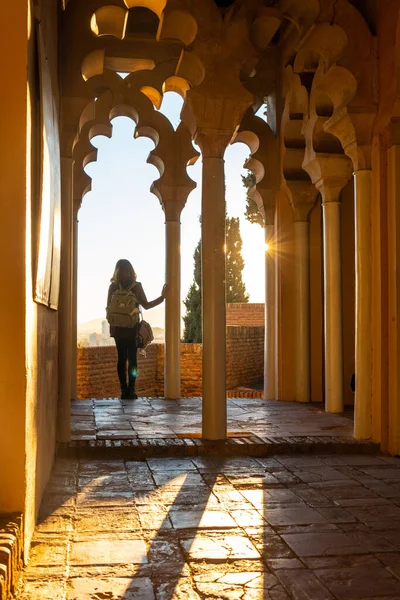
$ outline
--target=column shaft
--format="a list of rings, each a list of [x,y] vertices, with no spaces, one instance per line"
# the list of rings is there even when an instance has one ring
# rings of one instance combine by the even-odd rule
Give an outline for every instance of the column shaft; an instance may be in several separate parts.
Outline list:
[[[58,377],[59,389],[58,422],[58,442],[68,442],[70,438],[71,390],[71,345],[70,341],[72,314],[72,288],[71,271],[72,263],[71,259],[73,215],[72,178],[73,161],[69,158],[61,158],[61,165],[61,244],[60,293],[58,321],[59,325],[59,373]]]
[[[225,205],[224,162],[223,158],[203,157],[202,200],[202,316],[203,338],[203,400],[202,429],[203,437],[210,440],[225,439],[227,430],[226,417],[226,321],[225,276]]]
[[[274,278],[275,274],[274,263],[274,257],[272,245],[272,241],[274,236],[274,225],[265,225],[265,241],[266,245],[265,254],[265,327],[264,350],[264,398],[267,400],[275,400],[275,395],[275,285]]]
[[[294,225],[295,257],[295,285],[296,325],[295,337],[296,341],[296,401],[301,402],[309,402],[311,395],[310,339],[310,269],[309,246],[309,234],[310,226],[308,221],[296,221]]]
[[[342,337],[342,292],[341,269],[341,209],[340,202],[324,202],[323,207],[324,271],[324,330],[325,352],[325,384],[326,412],[343,412],[343,360]]]
[[[356,328],[355,343],[355,367],[356,381],[355,404],[355,418],[354,425],[355,437],[359,439],[370,439],[371,433],[372,371],[372,279],[371,256],[372,249],[371,226],[371,170],[363,170],[354,173],[355,189],[355,249],[356,295],[355,324]]]
[[[180,275],[181,267],[180,244],[180,221],[166,221],[166,282],[168,286],[168,295],[166,301],[165,324],[165,352],[164,375],[164,394],[166,399],[176,399],[180,398],[180,345],[181,323]]]
[[[71,324],[71,334],[70,338],[71,342],[71,399],[77,399],[77,298],[78,276],[78,223],[77,214],[74,214],[72,236],[72,290],[71,309],[72,313]]]
[[[388,427],[388,444],[387,451],[394,455],[400,455],[400,317],[400,192],[400,145],[393,145],[387,152],[388,210],[388,343],[388,413],[387,417]]]

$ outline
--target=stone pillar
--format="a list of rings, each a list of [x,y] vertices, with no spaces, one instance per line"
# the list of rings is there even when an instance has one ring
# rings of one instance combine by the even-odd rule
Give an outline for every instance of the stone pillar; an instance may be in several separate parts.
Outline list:
[[[310,265],[309,246],[310,226],[309,221],[294,221],[295,272],[296,321],[295,337],[296,341],[296,394],[295,398],[297,402],[309,402],[311,395],[311,372],[310,359],[311,355],[310,336]]]
[[[179,221],[166,220],[166,282],[168,286],[168,294],[166,299],[165,320],[165,352],[164,375],[164,394],[166,399],[180,399],[180,349],[181,327],[181,279],[180,230],[181,226]]]
[[[78,208],[74,205],[73,214],[72,245],[71,262],[72,260],[72,293],[71,310],[72,314],[71,319],[71,335],[70,339],[71,347],[71,399],[77,399],[77,299],[78,277]]]
[[[388,445],[385,449],[391,454],[400,455],[400,317],[400,208],[400,144],[395,143],[387,150],[388,216],[388,339],[388,414],[387,420],[388,424]]]
[[[211,131],[199,134],[196,139],[202,151],[203,168],[202,183],[202,317],[203,343],[203,385],[202,430],[203,438],[211,440],[225,439],[227,434],[226,391],[226,309],[225,286],[225,192],[223,155],[231,137],[231,133],[227,134]]]
[[[360,170],[354,173],[355,193],[355,249],[356,292],[355,325],[356,329],[355,344],[355,367],[356,381],[354,430],[356,439],[367,439],[371,438],[372,398],[372,277],[371,257],[372,249],[371,226],[371,170]]]
[[[341,253],[341,209],[339,196],[342,189],[348,181],[337,178],[327,179],[319,181],[316,185],[322,196],[323,228],[323,237],[324,295],[324,334],[325,356],[325,407],[327,412],[338,413],[343,411],[343,371],[342,298]]]
[[[310,181],[291,181],[287,182],[291,195],[291,204],[294,211],[294,242],[295,264],[294,272],[295,282],[295,301],[296,311],[295,340],[296,346],[295,391],[295,398],[297,402],[310,402],[311,398],[311,338],[310,305],[310,225],[309,220],[311,211],[314,206],[318,192]]]
[[[274,224],[269,224],[266,220],[265,231],[265,325],[264,348],[264,396],[265,400],[274,400],[276,396],[275,391],[275,272],[274,249]]]
[[[58,318],[59,326],[59,380],[58,430],[58,442],[66,442],[70,440],[71,390],[71,349],[72,299],[72,262],[71,258],[72,246],[73,206],[72,186],[73,176],[73,160],[69,158],[61,158],[61,253],[59,314]]]

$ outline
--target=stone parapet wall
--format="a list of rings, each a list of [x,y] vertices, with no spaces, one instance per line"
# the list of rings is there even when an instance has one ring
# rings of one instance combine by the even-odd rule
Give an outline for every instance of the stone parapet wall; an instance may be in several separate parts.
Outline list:
[[[263,380],[263,349],[264,327],[227,327],[227,369],[226,386],[227,390],[237,387],[251,384]],[[95,347],[78,348],[78,399],[116,397],[120,395],[119,385],[116,369],[117,354],[115,346]],[[138,352],[138,368],[137,391],[140,396],[162,396],[164,385],[164,344],[154,343],[147,348],[146,358]],[[202,344],[181,344],[181,397],[199,396],[202,392]]]
[[[227,326],[264,327],[264,303],[231,303],[226,305],[226,320]]]

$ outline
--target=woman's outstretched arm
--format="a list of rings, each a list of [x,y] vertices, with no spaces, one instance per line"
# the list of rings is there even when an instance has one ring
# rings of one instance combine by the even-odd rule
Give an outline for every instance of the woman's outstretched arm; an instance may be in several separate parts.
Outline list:
[[[162,303],[166,296],[167,291],[167,287],[165,284],[163,287],[162,292],[160,296],[154,300],[149,302],[143,289],[141,283],[137,283],[137,290],[135,290],[139,303],[145,310],[147,310],[155,307]]]

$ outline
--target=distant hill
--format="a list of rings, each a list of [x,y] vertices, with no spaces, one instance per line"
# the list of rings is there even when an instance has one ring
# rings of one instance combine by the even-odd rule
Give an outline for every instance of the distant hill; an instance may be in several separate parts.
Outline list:
[[[78,324],[78,335],[82,335],[89,334],[94,332],[97,333],[101,333],[102,331],[102,324],[103,320],[106,320],[103,318],[99,318],[93,320]]]

